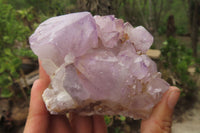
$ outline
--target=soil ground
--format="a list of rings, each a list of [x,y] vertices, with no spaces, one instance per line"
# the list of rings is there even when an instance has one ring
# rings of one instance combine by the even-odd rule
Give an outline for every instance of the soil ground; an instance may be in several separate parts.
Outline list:
[[[175,119],[173,122],[172,131],[172,133],[200,133],[200,101],[198,100],[195,104],[193,108],[189,110],[186,111],[181,117],[181,118],[183,120],[179,121]]]

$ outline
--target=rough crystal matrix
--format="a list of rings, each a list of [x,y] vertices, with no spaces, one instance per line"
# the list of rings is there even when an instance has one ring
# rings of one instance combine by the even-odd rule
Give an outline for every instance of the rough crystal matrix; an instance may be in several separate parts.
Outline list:
[[[132,117],[136,119],[143,118],[147,118],[150,114],[152,109],[161,98],[163,93],[169,88],[169,84],[161,78],[161,74],[157,70],[156,64],[145,54],[152,44],[153,42],[153,36],[143,27],[141,26],[133,28],[129,23],[125,23],[120,19],[116,19],[113,15],[105,16],[93,16],[88,12],[80,12],[51,18],[40,24],[34,33],[30,38],[31,47],[34,52],[42,62],[43,67],[51,78],[51,85],[44,91],[43,96],[44,101],[48,110],[53,114],[71,112],[77,112],[83,115],[91,115],[95,114],[106,115],[120,115]]]

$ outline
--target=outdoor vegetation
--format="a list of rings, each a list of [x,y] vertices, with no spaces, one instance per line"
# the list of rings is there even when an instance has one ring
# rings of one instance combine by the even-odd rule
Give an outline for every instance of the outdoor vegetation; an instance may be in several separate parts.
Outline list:
[[[30,47],[28,38],[34,31],[39,24],[50,17],[74,12],[85,11],[90,11],[94,16],[95,14],[104,15],[113,14],[117,17],[129,22],[134,26],[143,25],[155,38],[154,44],[152,45],[152,49],[157,49],[161,51],[161,56],[155,60],[158,65],[158,69],[163,73],[162,77],[172,85],[178,86],[181,90],[181,98],[179,102],[186,100],[191,97],[195,97],[196,92],[198,91],[199,83],[197,82],[200,74],[200,45],[198,39],[199,39],[200,11],[200,1],[196,0],[0,0],[0,100],[3,99],[22,99],[28,103],[29,101],[30,91],[31,85],[28,84],[26,80],[26,75],[36,70],[38,66],[37,58],[31,50]],[[132,129],[126,126],[134,121],[130,119],[122,116],[113,117],[109,116],[105,116],[106,123],[108,124],[110,133],[122,133]],[[3,125],[0,129],[9,131],[17,127],[15,124],[11,125],[5,122],[7,119],[0,113],[0,126]],[[24,82],[25,86],[21,84],[20,79]],[[194,70],[191,73],[190,69]]]

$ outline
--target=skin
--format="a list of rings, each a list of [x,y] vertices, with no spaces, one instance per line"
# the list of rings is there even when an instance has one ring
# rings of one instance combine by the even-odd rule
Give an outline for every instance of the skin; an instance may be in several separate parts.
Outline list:
[[[42,94],[44,90],[49,86],[50,80],[48,76],[40,64],[39,70],[40,78],[34,82],[31,92],[31,95],[29,111],[24,131],[24,133],[107,133],[107,128],[103,116],[93,115],[95,116],[80,116],[77,114],[72,113],[67,117],[63,115],[50,115],[46,108],[42,98]],[[170,87],[168,91],[164,94],[161,101],[155,106],[151,115],[149,119],[142,121],[141,126],[141,133],[170,133],[171,129],[173,111],[176,104],[178,100],[180,94],[180,90],[175,87]]]

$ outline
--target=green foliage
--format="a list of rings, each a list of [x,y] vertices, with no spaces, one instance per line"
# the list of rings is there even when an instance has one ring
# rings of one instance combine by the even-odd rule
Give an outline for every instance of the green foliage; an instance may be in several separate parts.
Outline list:
[[[37,59],[37,57],[32,51],[32,50],[25,48],[20,48],[22,49],[17,49],[15,52],[17,56],[22,57],[26,57],[34,59]]]
[[[163,25],[159,27],[157,32],[158,32],[159,35],[163,35],[166,34],[167,28],[165,24],[163,24]]]
[[[19,71],[22,61],[21,62],[21,57],[25,56],[29,56],[31,58],[35,58],[35,57],[31,51],[22,47],[26,44],[26,40],[28,37],[30,33],[30,29],[26,26],[20,21],[18,21],[17,16],[18,12],[9,4],[4,4],[2,0],[0,0],[0,76],[0,81],[1,97],[8,97],[12,95],[11,90],[10,88],[17,78],[19,78]]]
[[[33,7],[30,7],[30,8],[18,10],[17,11],[18,17],[19,15],[21,20],[22,18],[22,20],[26,18],[28,21],[32,21],[34,18],[33,14],[31,13],[33,9]]]
[[[17,21],[16,15],[16,11],[12,8],[12,6],[8,4],[3,4],[0,0],[0,49],[8,48],[13,46],[16,40],[21,41],[25,39],[26,37],[25,35],[29,32],[28,28],[25,27],[22,23],[22,22]]]
[[[111,123],[113,118],[111,116],[105,115],[104,118],[106,125],[109,125]]]
[[[46,15],[49,16],[56,15],[60,15],[65,14],[72,9],[76,8],[74,6],[76,2],[76,0],[58,0],[60,1],[54,0],[25,0],[24,2],[28,5],[30,6],[28,7],[32,6],[37,13],[41,13]]]
[[[15,55],[11,49],[7,48],[0,52],[3,52],[0,59],[0,75],[1,73],[0,80],[0,88],[2,88],[1,98],[2,97],[12,96],[11,95],[11,93],[9,89],[7,89],[11,86],[15,79],[19,77],[19,75],[17,71],[20,67],[21,63],[21,59]]]
[[[127,120],[126,119],[126,117],[122,116],[120,116],[120,120],[123,121]]]
[[[8,89],[2,89],[1,95],[0,96],[4,98],[8,98],[12,96],[14,94]]]
[[[194,81],[192,80],[190,75],[188,71],[189,66],[192,66],[194,63],[194,59],[192,55],[192,50],[188,48],[187,49],[184,45],[180,45],[177,40],[173,39],[175,38],[170,37],[168,40],[163,43],[164,45],[162,49],[161,50],[162,54],[161,61],[165,68],[166,69],[170,69],[174,74],[180,81],[177,85],[182,89],[183,95],[188,95],[192,93],[194,91],[192,91],[196,86]]]
[[[28,8],[29,6],[29,4],[25,1],[27,0],[2,0],[6,3],[12,5],[12,7],[14,7],[16,9]]]
[[[52,0],[25,0],[27,4],[28,3],[30,5],[31,5],[35,8],[38,13],[42,12],[43,13],[47,13],[45,12],[50,10],[48,8],[50,7],[51,1]]]
[[[122,130],[118,127],[116,127],[114,131],[114,133],[124,133],[124,131],[120,131]]]
[[[65,14],[69,12],[75,8],[76,0],[62,0],[56,1],[58,0],[52,0],[52,2],[50,8],[52,11],[51,10],[52,13],[57,15],[61,15]]]
[[[183,35],[187,33],[187,30],[185,26],[181,25],[179,26],[177,26],[176,31],[177,34],[179,35]]]

